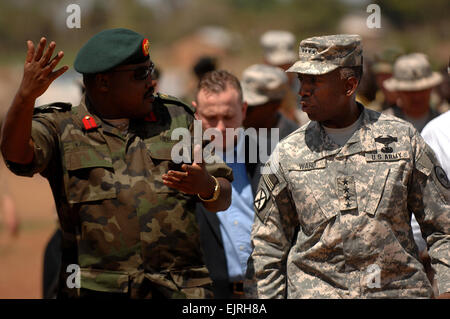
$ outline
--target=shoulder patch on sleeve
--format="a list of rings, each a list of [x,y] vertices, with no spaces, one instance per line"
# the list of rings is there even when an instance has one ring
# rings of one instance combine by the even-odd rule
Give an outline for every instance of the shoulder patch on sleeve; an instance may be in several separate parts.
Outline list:
[[[274,174],[263,174],[262,176],[264,181],[270,192],[272,191],[279,182],[279,181],[276,175]]]
[[[44,113],[49,113],[57,111],[60,112],[65,112],[70,111],[72,107],[72,103],[58,102],[54,102],[56,103],[47,104],[40,106],[34,108],[33,114]]]
[[[173,96],[168,95],[161,93],[157,93],[157,98],[159,98],[163,104],[173,104],[184,107],[187,111],[193,115],[195,112],[195,108],[179,99]]]
[[[432,149],[427,145],[417,162],[417,169],[423,173],[427,176],[427,178],[431,179],[436,187],[444,202],[450,203],[450,182],[445,171],[441,167]]]
[[[279,193],[280,189],[280,177],[277,176],[277,174],[271,173],[266,174],[262,173],[259,185],[254,201],[254,206],[255,212],[258,217],[263,224],[267,218],[274,207],[275,203],[275,198]]]
[[[420,156],[420,157],[417,162],[417,169],[423,173],[428,176],[432,173],[434,167],[432,154],[429,154],[430,150],[429,149],[425,149]]]
[[[439,166],[435,166],[434,169],[436,176],[441,185],[447,189],[450,189],[450,182],[444,170]]]
[[[263,209],[268,199],[268,195],[264,189],[265,188],[260,188],[257,193],[254,200],[254,205],[256,210],[259,211]]]

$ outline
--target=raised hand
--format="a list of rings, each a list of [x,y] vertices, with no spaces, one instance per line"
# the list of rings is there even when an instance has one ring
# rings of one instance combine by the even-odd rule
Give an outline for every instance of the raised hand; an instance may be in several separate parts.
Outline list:
[[[68,66],[64,66],[55,71],[54,69],[64,55],[63,51],[59,51],[57,55],[52,58],[56,45],[52,40],[44,54],[47,40],[44,36],[40,41],[36,51],[33,41],[27,41],[27,45],[28,49],[24,67],[24,72],[18,93],[23,99],[35,99],[44,93],[52,82],[58,77],[68,70]]]

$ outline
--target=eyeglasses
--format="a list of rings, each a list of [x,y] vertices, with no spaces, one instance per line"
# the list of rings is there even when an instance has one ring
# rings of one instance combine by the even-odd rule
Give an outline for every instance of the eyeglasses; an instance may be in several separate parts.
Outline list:
[[[155,68],[155,66],[153,62],[148,67],[146,66],[139,67],[134,69],[129,69],[115,70],[109,71],[112,72],[132,71],[134,71],[134,79],[137,80],[145,80],[149,77],[148,76],[152,74]]]

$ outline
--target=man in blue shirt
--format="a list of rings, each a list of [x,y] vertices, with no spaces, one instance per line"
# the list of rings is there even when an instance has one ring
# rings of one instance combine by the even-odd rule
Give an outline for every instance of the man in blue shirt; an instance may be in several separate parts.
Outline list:
[[[196,110],[196,118],[202,121],[203,130],[213,128],[222,134],[223,138],[222,142],[223,150],[216,149],[216,154],[222,156],[227,165],[233,169],[234,179],[232,186],[232,204],[227,210],[216,214],[209,212],[199,205],[197,209],[197,217],[200,227],[202,248],[205,256],[205,262],[209,270],[214,283],[215,298],[243,298],[243,280],[245,276],[248,258],[251,252],[250,233],[254,218],[253,201],[256,189],[252,189],[251,181],[256,167],[256,160],[251,163],[245,155],[250,155],[247,151],[249,140],[241,129],[248,105],[243,101],[242,90],[238,79],[233,75],[225,71],[212,71],[203,76],[198,86],[196,101],[192,103]],[[226,133],[226,129],[236,129],[237,134],[227,139]]]
[[[215,151],[221,154],[227,165],[233,169],[234,180],[232,184],[232,203],[226,211],[213,214],[200,207],[197,211],[197,217],[200,225],[201,239],[207,266],[214,282],[216,298],[252,298],[256,297],[252,290],[253,285],[248,280],[243,285],[247,269],[249,255],[252,249],[250,235],[254,219],[254,209],[253,204],[260,176],[264,156],[268,157],[278,141],[296,129],[296,124],[281,116],[278,111],[281,101],[287,90],[287,78],[282,69],[263,65],[255,65],[245,70],[241,84],[235,76],[225,71],[209,72],[199,83],[196,101],[192,104],[196,109],[197,119],[202,120],[203,129],[213,128],[222,134],[222,149]],[[235,132],[235,135],[227,136],[227,129]],[[271,135],[271,129],[277,130],[275,135]],[[260,134],[262,129],[267,129],[266,134]],[[247,108],[247,104],[252,106],[251,113]],[[246,125],[246,131],[241,127]]]

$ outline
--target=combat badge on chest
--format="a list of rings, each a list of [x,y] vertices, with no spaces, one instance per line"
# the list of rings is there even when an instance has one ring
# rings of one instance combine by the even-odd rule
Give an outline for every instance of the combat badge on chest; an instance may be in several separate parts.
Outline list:
[[[367,162],[379,162],[392,161],[396,161],[404,159],[409,159],[409,151],[403,151],[395,152],[393,143],[398,142],[398,138],[388,135],[384,136],[379,136],[375,138],[375,141],[384,145],[381,149],[381,152],[373,153],[366,153],[365,157]]]

